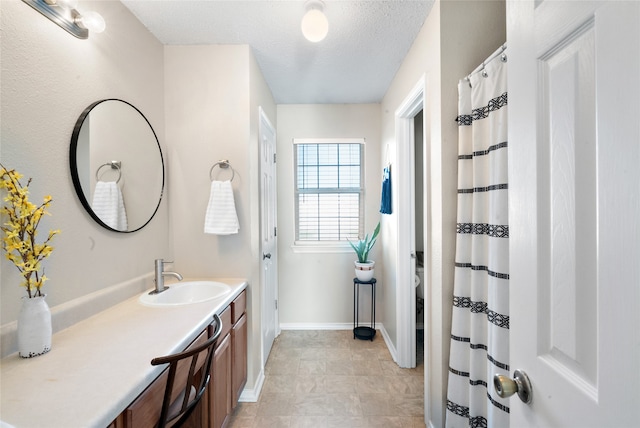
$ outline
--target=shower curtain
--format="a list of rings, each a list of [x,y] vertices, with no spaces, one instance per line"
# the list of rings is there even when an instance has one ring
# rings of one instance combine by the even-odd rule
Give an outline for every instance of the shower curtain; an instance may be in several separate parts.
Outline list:
[[[509,375],[509,279],[508,238],[507,127],[506,54],[499,50],[481,69],[459,82],[459,115],[457,119],[459,130],[458,183],[458,204],[454,288],[446,421],[446,427],[509,427],[509,402],[498,397],[493,387],[493,375],[498,374]]]

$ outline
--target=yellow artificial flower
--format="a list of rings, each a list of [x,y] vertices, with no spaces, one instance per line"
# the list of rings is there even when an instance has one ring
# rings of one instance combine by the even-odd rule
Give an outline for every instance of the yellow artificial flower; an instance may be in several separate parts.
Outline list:
[[[51,254],[54,248],[50,244],[53,237],[61,232],[57,229],[49,231],[48,237],[41,243],[36,243],[36,238],[38,234],[38,227],[43,215],[50,215],[46,210],[54,199],[49,195],[44,196],[42,205],[37,206],[29,201],[29,188],[31,178],[24,187],[19,181],[23,176],[15,170],[9,170],[0,164],[0,189],[6,189],[7,193],[3,200],[6,204],[0,208],[0,214],[6,215],[8,219],[0,229],[5,235],[2,239],[2,245],[6,258],[12,262],[21,273],[23,280],[20,285],[26,288],[29,297],[42,295],[41,288],[48,278],[40,270],[42,269],[41,262]]]

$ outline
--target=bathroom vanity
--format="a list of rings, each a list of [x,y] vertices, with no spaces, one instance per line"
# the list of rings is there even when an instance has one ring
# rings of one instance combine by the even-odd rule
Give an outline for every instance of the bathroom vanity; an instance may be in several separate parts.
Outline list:
[[[52,349],[49,353],[32,359],[23,359],[14,354],[1,360],[0,417],[4,423],[18,427],[44,426],[123,427],[131,428],[152,426],[154,415],[159,414],[164,388],[163,378],[164,366],[151,366],[150,361],[155,357],[176,353],[186,349],[205,334],[215,312],[223,321],[223,330],[218,341],[212,369],[212,378],[207,391],[193,416],[193,426],[222,427],[236,404],[247,379],[247,348],[246,281],[239,279],[215,279],[230,286],[230,292],[224,296],[204,302],[173,306],[151,307],[142,305],[136,296],[110,308],[55,334]]]

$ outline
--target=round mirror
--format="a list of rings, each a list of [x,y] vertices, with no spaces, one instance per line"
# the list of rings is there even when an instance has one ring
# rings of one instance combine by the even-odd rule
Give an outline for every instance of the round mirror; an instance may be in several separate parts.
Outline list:
[[[83,206],[96,222],[107,229],[119,232],[135,232],[148,224],[158,210],[162,198],[164,186],[164,162],[157,136],[147,119],[136,107],[125,101],[117,99],[104,99],[96,102],[87,107],[79,117],[73,131],[70,148],[70,165],[73,182],[76,192]]]

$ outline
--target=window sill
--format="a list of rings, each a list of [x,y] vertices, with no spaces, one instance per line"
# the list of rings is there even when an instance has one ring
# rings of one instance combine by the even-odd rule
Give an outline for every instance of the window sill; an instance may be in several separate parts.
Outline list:
[[[314,242],[296,241],[291,247],[294,253],[346,253],[355,251],[351,247],[347,242]]]

